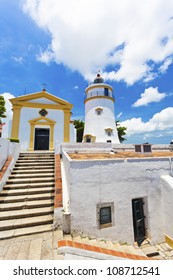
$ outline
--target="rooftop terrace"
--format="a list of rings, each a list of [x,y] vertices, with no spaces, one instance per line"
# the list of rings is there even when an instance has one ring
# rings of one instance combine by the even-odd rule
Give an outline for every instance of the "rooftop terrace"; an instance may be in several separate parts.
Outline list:
[[[139,153],[131,151],[117,151],[119,152],[111,153],[86,153],[78,152],[76,153],[68,152],[68,156],[69,155],[71,159],[76,160],[89,160],[106,159],[116,159],[135,158],[166,158],[173,157],[173,151],[154,151],[151,153]]]

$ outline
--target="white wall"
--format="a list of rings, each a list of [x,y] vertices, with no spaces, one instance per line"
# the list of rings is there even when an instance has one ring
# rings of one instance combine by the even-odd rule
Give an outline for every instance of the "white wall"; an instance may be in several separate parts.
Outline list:
[[[70,159],[67,154],[61,163],[62,180],[63,190],[63,206],[64,212],[68,214],[69,213],[70,203],[70,175]]]
[[[9,145],[10,141],[8,139],[0,138],[0,169],[2,168],[8,157],[9,153]]]
[[[167,235],[173,239],[173,177],[168,175],[164,175],[163,177],[162,175],[162,193],[163,199],[164,215],[165,233]]]
[[[71,123],[70,126],[70,143],[75,143],[76,141],[76,130],[73,123]]]
[[[164,213],[162,197],[162,186],[160,176],[170,173],[170,166],[169,159],[156,158],[136,159],[96,160],[86,160],[80,161],[74,160],[70,160],[70,175],[69,179],[71,223],[71,230],[75,230],[99,237],[103,237],[130,243],[134,242],[133,224],[132,215],[132,199],[137,198],[144,198],[145,204],[144,209],[146,217],[146,225],[148,233],[153,242],[158,242],[163,241],[165,232],[164,227]],[[96,207],[98,203],[102,203],[105,202],[114,202],[114,226],[103,229],[98,229],[97,224]],[[171,225],[173,228],[173,220]],[[66,157],[64,153],[63,158]]]
[[[10,175],[13,168],[15,164],[17,159],[18,159],[20,151],[20,144],[18,143],[14,143],[10,142],[8,148],[8,153],[7,158],[8,156],[12,157],[12,159],[4,174],[3,175],[3,176],[0,181],[0,192],[3,188],[3,187],[5,184],[7,180],[9,175]],[[1,157],[1,152],[0,154],[0,159]],[[10,141],[8,140],[4,139],[7,141]]]
[[[96,98],[98,99],[93,99],[86,102],[85,105],[85,120],[84,135],[89,134],[93,135],[91,136],[96,136],[96,142],[107,142],[107,140],[111,140],[113,144],[114,143],[119,143],[115,121],[114,107],[114,103],[112,100],[104,98]],[[105,129],[107,128],[111,128],[114,130],[112,131],[113,135],[111,137],[107,135]],[[95,109],[98,107],[102,107],[103,111],[101,115],[97,115]]]
[[[30,136],[30,124],[28,121],[33,119],[35,118],[39,118],[40,116],[39,111],[41,110],[38,108],[22,108],[21,111],[20,123],[19,132],[19,137],[21,145],[21,149],[23,150],[27,150],[29,146]],[[64,139],[64,115],[63,111],[60,110],[46,109],[48,111],[48,115],[46,115],[46,117],[56,122],[54,132],[54,143],[62,143]]]
[[[111,152],[112,147],[111,143],[82,143],[76,142],[78,143],[62,143],[61,146],[61,153],[64,150],[69,152],[76,153],[89,153],[87,152],[94,153],[101,153],[99,152],[106,153]]]

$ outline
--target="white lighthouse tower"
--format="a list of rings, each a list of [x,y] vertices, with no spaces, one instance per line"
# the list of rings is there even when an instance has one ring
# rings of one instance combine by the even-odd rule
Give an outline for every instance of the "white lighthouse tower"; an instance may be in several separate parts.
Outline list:
[[[92,84],[87,87],[85,91],[86,94],[85,99],[85,125],[84,129],[83,142],[97,142],[120,143],[119,140],[116,126],[114,108],[114,102],[115,102],[113,93],[113,89],[110,85],[106,84],[100,74],[97,74],[97,76]]]

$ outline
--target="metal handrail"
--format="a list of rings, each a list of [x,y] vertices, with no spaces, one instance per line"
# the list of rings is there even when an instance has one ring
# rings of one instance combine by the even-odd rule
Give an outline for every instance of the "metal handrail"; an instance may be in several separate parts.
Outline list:
[[[97,96],[102,96],[109,97],[114,99],[114,94],[113,93],[109,94],[111,93],[105,94],[104,91],[93,91],[95,92],[87,93],[87,94],[84,99],[85,100],[92,97]]]

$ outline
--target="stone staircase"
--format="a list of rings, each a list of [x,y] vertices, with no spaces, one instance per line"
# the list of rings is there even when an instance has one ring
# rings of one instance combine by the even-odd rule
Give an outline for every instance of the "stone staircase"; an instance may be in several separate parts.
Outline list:
[[[3,248],[2,255],[0,250],[0,259],[57,259],[64,259],[64,256],[57,247],[57,242],[63,240],[71,241],[75,248],[79,244],[84,244],[92,246],[92,248],[97,248],[96,252],[98,251],[98,247],[123,253],[130,254],[141,257],[148,257],[166,260],[173,260],[173,249],[165,242],[158,244],[153,244],[146,239],[141,246],[122,243],[89,236],[81,235],[76,233],[67,235],[63,234],[62,230],[52,228],[53,221],[54,207],[55,179],[54,175],[55,161],[53,152],[27,152],[21,153],[10,176],[0,195],[0,249]]]
[[[117,241],[114,242],[112,241],[91,237],[80,235],[63,234],[63,231],[59,229],[55,229],[50,231],[39,233],[30,234],[13,238],[8,239],[0,240],[0,260],[62,260],[66,259],[65,254],[61,252],[62,247],[59,246],[60,243],[70,241],[70,246],[76,249],[81,248],[81,244],[82,245],[86,244],[86,251],[89,246],[92,246],[92,251],[96,253],[99,252],[98,248],[108,249],[109,252],[113,251],[122,257],[126,254],[125,258],[130,259],[140,260],[142,258],[146,258],[150,254],[156,252],[160,253],[156,256],[150,257],[152,259],[173,260],[173,250],[168,244],[164,242],[159,244],[151,244],[146,240],[139,248],[137,245],[123,244]],[[67,254],[68,252],[67,247],[64,247]],[[79,254],[79,259],[81,259],[80,256]]]
[[[19,236],[43,232],[52,230],[54,207],[54,189],[55,185],[54,166],[54,152],[42,152],[30,152],[20,153],[19,157],[0,195],[0,240]]]
[[[158,244],[154,244],[152,243],[148,240],[146,240],[139,246],[136,244],[133,245],[125,243],[121,243],[117,241],[104,240],[104,239],[80,235],[64,234],[63,236],[63,240],[69,240],[73,242],[75,242],[74,243],[73,247],[78,248],[82,247],[81,246],[77,247],[77,243],[80,243],[90,245],[94,247],[105,248],[103,249],[113,250],[117,252],[121,252],[122,253],[135,255],[137,257],[134,259],[138,259],[137,256],[142,257],[147,257],[155,259],[166,260],[173,260],[173,248],[170,246],[165,242],[160,243]],[[93,248],[93,251],[98,252],[98,249],[94,250]]]

